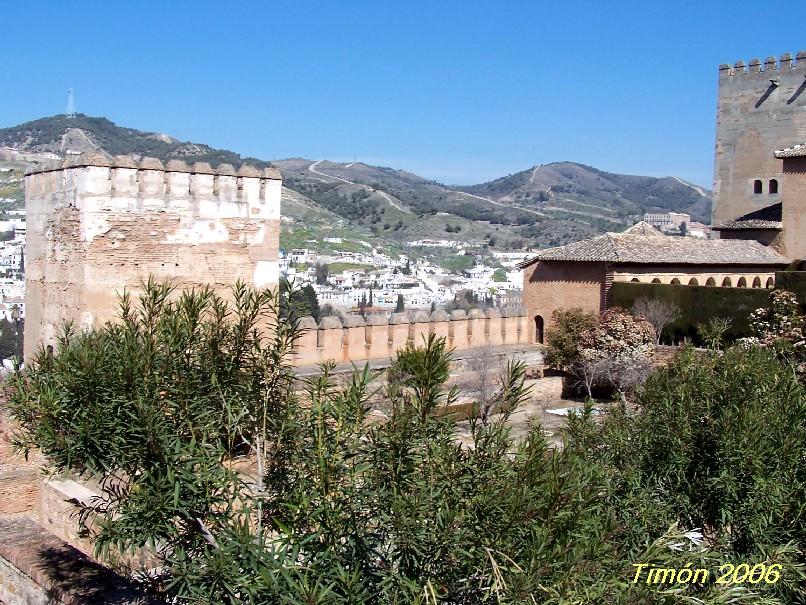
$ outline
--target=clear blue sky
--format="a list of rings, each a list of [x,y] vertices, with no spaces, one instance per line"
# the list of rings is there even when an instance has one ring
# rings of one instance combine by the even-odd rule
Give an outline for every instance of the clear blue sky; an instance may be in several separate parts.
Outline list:
[[[209,2],[198,0],[191,2],[7,2],[0,5],[2,60],[0,64],[0,127],[66,111],[66,88],[74,87],[79,112],[107,117],[121,125],[160,132],[266,159],[300,156],[316,159],[358,160],[405,169],[448,183],[476,183],[550,161],[574,160],[612,171],[654,175],[676,175],[710,187],[712,181],[717,64],[806,50],[806,2],[676,1],[460,1]]]

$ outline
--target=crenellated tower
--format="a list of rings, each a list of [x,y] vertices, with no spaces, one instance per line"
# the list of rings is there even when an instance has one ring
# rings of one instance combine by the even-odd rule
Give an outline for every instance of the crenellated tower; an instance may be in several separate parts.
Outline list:
[[[715,199],[712,220],[714,224],[724,223],[740,216],[780,202],[781,162],[775,159],[773,152],[806,141],[806,52],[799,52],[794,58],[788,53],[777,59],[771,56],[764,61],[753,59],[747,65],[741,60],[732,66],[724,64],[719,67],[719,79],[714,184]]]
[[[118,294],[125,288],[135,292],[150,274],[161,280],[170,280],[177,288],[188,289],[209,285],[224,295],[238,279],[257,287],[275,286],[279,279],[279,234],[281,190],[281,176],[275,168],[259,169],[246,165],[237,170],[225,163],[214,169],[207,163],[188,164],[174,159],[164,165],[159,159],[145,158],[138,162],[127,156],[111,159],[100,154],[74,156],[61,163],[34,168],[25,178],[27,229],[25,357],[29,358],[39,345],[54,345],[58,327],[68,319],[83,327],[96,326],[114,317],[118,308]]]

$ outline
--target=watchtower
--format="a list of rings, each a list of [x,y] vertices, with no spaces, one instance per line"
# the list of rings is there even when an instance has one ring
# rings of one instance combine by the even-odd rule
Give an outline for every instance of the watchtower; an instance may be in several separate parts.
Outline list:
[[[773,152],[806,141],[806,52],[801,51],[794,60],[789,52],[778,59],[769,56],[763,63],[757,58],[746,64],[740,60],[732,66],[724,64],[719,67],[719,77],[714,188],[715,197],[712,220],[714,224],[730,221],[740,216],[780,202],[781,162],[775,159]]]
[[[279,281],[279,233],[281,178],[277,169],[245,166],[236,171],[227,163],[214,169],[207,163],[196,163],[191,167],[181,161],[145,158],[138,162],[127,156],[111,159],[100,154],[75,156],[55,165],[35,167],[25,178],[27,226],[25,355],[28,359],[40,345],[53,345],[60,326],[68,319],[83,327],[97,326],[114,317],[118,309],[118,295],[124,288],[137,292],[142,281],[153,275],[159,280],[170,280],[177,288],[186,289],[208,285],[223,294],[239,279],[258,288],[276,285]]]

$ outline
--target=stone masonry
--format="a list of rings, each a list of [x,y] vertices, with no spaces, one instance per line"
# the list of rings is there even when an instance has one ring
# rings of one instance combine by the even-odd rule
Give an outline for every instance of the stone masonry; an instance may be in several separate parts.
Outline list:
[[[806,52],[800,51],[794,60],[789,52],[780,58],[770,57],[763,62],[755,58],[746,65],[740,60],[733,66],[724,64],[719,67],[719,80],[715,161],[713,223],[719,224],[780,201],[781,162],[774,158],[773,151],[806,141]]]
[[[142,281],[151,275],[160,281],[169,280],[180,290],[208,285],[225,297],[237,279],[255,287],[274,287],[279,281],[279,233],[281,178],[276,168],[260,170],[246,165],[237,171],[227,163],[214,169],[207,163],[186,164],[173,159],[164,165],[157,159],[145,158],[138,163],[128,157],[109,158],[96,154],[74,157],[56,165],[38,167],[26,175],[27,236],[25,358],[30,358],[40,345],[54,346],[60,325],[70,319],[79,327],[97,326],[115,317],[118,309],[118,296],[125,288],[136,294]]]

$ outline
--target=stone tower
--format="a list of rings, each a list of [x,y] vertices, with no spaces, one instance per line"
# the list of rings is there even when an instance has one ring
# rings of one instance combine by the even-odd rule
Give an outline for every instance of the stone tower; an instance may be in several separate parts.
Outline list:
[[[173,159],[164,166],[158,159],[145,158],[139,163],[128,157],[110,158],[97,154],[73,157],[58,165],[38,167],[25,176],[27,228],[25,356],[28,360],[40,345],[53,345],[60,326],[68,319],[83,327],[97,326],[117,315],[119,293],[125,288],[136,292],[142,280],[153,274],[158,280],[170,280],[179,290],[207,285],[224,294],[239,279],[259,288],[278,284],[279,276],[278,262],[281,177],[275,168],[260,170],[246,165],[236,172],[230,164],[213,169],[205,162],[191,166]]]
[[[712,220],[714,224],[730,221],[740,216],[780,202],[781,162],[774,157],[774,151],[806,141],[806,52],[799,52],[794,60],[790,54],[784,54],[778,62],[773,56],[762,62],[754,58],[747,66],[740,60],[734,66],[724,65],[719,66],[719,79],[714,187],[715,197]]]

